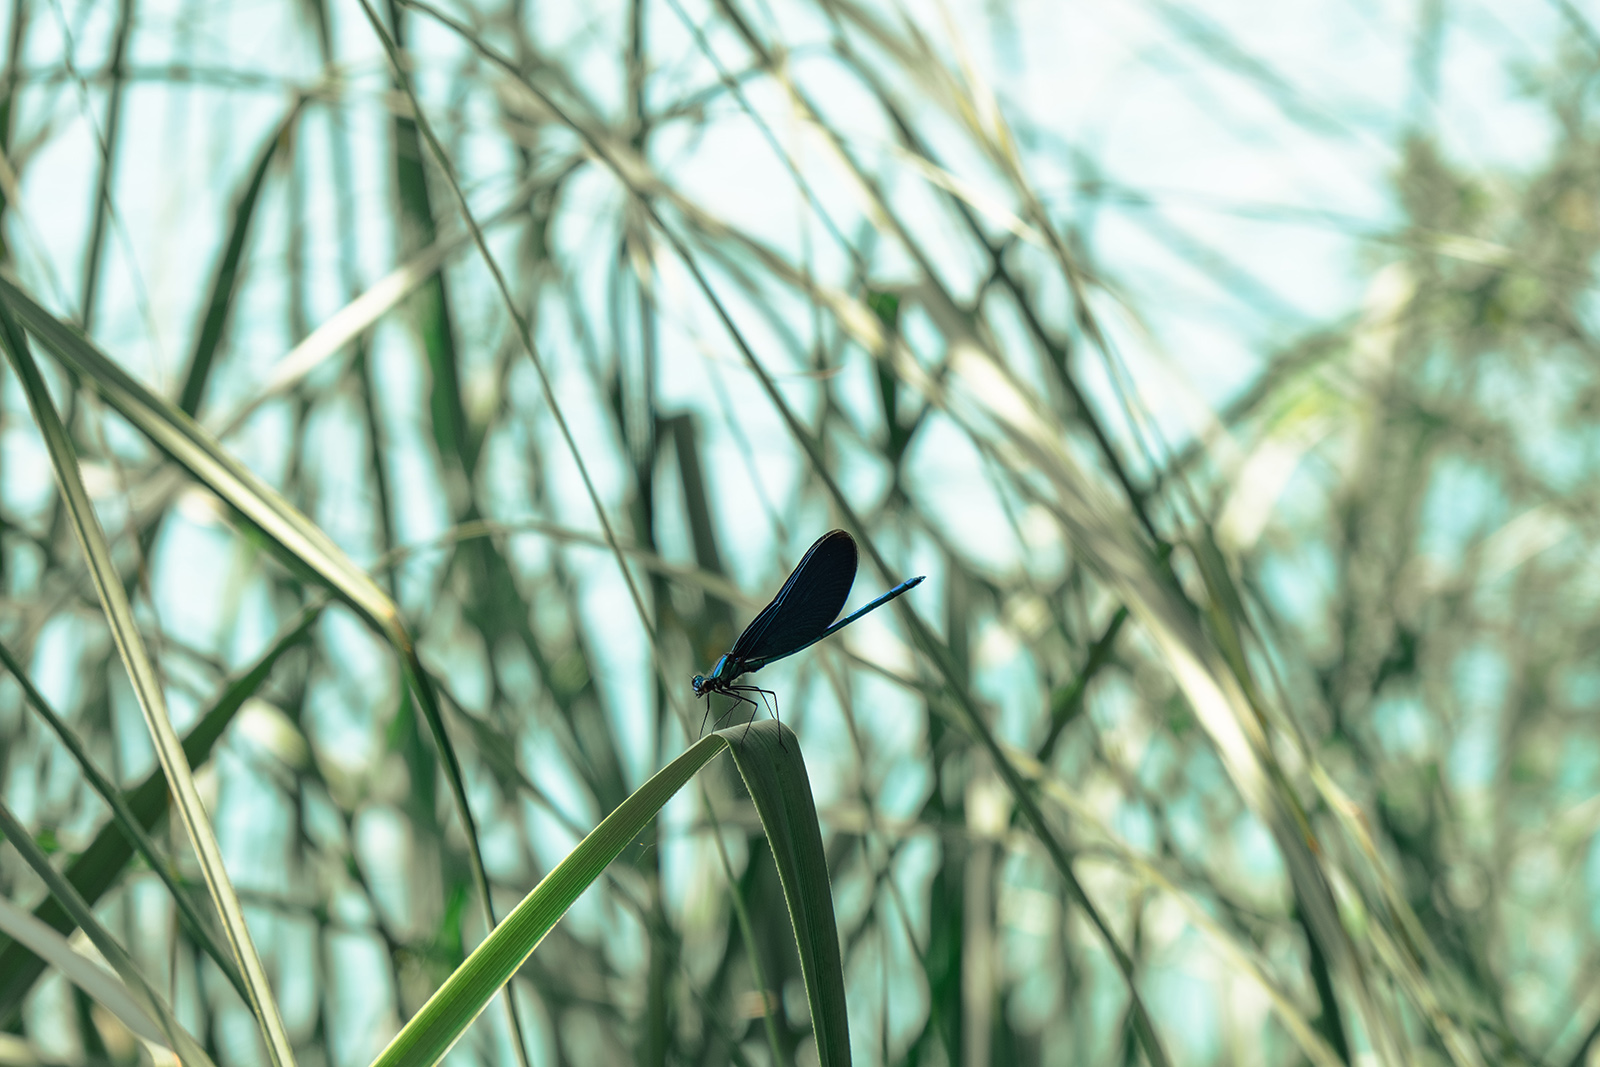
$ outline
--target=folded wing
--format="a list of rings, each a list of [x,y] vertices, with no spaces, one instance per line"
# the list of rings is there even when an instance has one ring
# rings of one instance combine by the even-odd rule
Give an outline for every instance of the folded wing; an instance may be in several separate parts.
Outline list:
[[[736,642],[729,655],[735,661],[769,660],[780,657],[813,641],[822,634],[838,615],[848,597],[858,565],[858,550],[853,538],[844,530],[833,530],[813,544],[773,600],[755,617]]]

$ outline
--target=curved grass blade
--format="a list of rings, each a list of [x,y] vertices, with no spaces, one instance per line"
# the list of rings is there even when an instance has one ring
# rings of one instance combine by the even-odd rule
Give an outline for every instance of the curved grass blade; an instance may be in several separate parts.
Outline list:
[[[796,938],[821,1063],[826,1067],[850,1063],[848,1024],[836,923],[816,812],[797,739],[787,727],[769,719],[708,734],[656,774],[613,811],[541,881],[432,996],[373,1063],[371,1067],[429,1067],[443,1057],[503,985],[508,982],[574,902],[657,814],[671,797],[725,747],[730,748],[756,806],[777,863]]]
[[[427,119],[407,72],[408,66],[393,38],[368,0],[359,0],[365,15],[389,58],[397,85],[405,94],[415,116],[414,129],[427,144],[455,196],[463,218],[495,285],[540,381],[541,390],[574,463],[606,539],[618,564],[620,573],[655,656],[656,664],[661,663],[655,629],[632,573],[626,565],[620,545],[593,478],[556,393],[549,371],[535,341],[529,324],[485,238],[482,225],[476,220],[448,157]],[[475,35],[468,34],[468,40],[478,45]]]
[[[365,572],[355,566],[325,533],[228,452],[189,416],[122,369],[88,340],[46,310],[8,278],[0,277],[0,301],[9,307],[26,330],[40,340],[58,359],[82,376],[116,410],[168,456],[226,502],[265,536],[288,565],[310,569],[387,637],[401,627],[397,609]]]
[[[107,542],[82,481],[75,454],[18,323],[6,307],[0,305],[0,339],[19,378],[48,451],[65,510],[84,553],[112,635],[145,718],[153,744],[184,823],[224,929],[246,983],[250,1006],[255,1014],[274,1067],[290,1067],[294,1062],[292,1050],[272,996],[270,986],[245,922],[242,907],[225,870],[218,845],[166,708],[164,692],[148,655]]]
[[[917,386],[947,410],[971,435],[1018,469],[1039,470],[1056,495],[1021,486],[1050,513],[1090,567],[1110,586],[1151,640],[1209,738],[1240,796],[1270,829],[1282,855],[1299,902],[1321,946],[1351,990],[1379,1063],[1401,1063],[1398,1023],[1374,989],[1351,936],[1341,920],[1327,867],[1332,861],[1312,836],[1303,808],[1275,759],[1265,721],[1226,661],[1226,657],[1205,635],[1194,607],[1163,577],[1149,544],[1134,527],[1131,515],[1069,455],[1023,389],[998,365],[973,348],[956,351],[944,382],[933,384],[920,379]]]
[[[244,702],[258,691],[283,653],[303,640],[322,611],[322,604],[308,608],[294,627],[282,636],[250,670],[230,684],[212,708],[191,729],[183,742],[184,755],[191,769],[206,763],[213,747]],[[114,823],[103,826],[89,846],[70,863],[64,873],[68,882],[92,906],[110,888],[131,858],[133,850],[118,825]],[[0,951],[0,1027],[10,1020],[46,965],[20,944],[10,944]],[[142,827],[150,831],[167,811],[170,795],[164,775],[158,768],[137,786],[122,794],[129,810]],[[77,924],[54,897],[48,897],[33,911],[34,918],[62,934],[69,933]]]
[[[489,925],[495,921],[488,879],[456,752],[445,730],[437,699],[394,602],[320,529],[223,448],[189,416],[139,382],[5,278],[0,278],[0,300],[57,356],[95,386],[105,400],[170,457],[234,508],[247,524],[259,532],[293,571],[311,571],[384,636],[400,655],[402,673],[428,725],[465,831],[476,890]]]
[[[439,271],[456,254],[471,243],[471,234],[460,233],[439,239],[410,258],[329,317],[274,365],[269,379],[240,406],[214,421],[209,416],[205,423],[224,439],[264,403],[286,392],[360,336]],[[486,230],[521,217],[538,186],[531,178],[518,189],[503,207],[482,220]]]
[[[709,734],[653,776],[618,806],[555,867],[486,938],[442,985],[373,1062],[372,1067],[429,1067],[443,1057],[572,905],[687,781],[728,744],[721,734]]]
[[[180,396],[179,408],[191,416],[196,415],[219,348],[237,287],[248,232],[266,176],[280,146],[288,143],[305,101],[303,97],[295,102],[287,116],[271,134],[234,209],[232,224],[227,242],[213,278],[209,298]]]
[[[0,897],[0,929],[59,971],[62,975],[118,1018],[131,1031],[140,1037],[163,1045],[167,1044],[167,1037],[140,1005],[140,1000],[120,979],[86,956],[74,950],[66,937],[28,912],[17,907],[4,897]]]
[[[702,795],[707,823],[718,852],[718,857],[728,885],[730,905],[741,935],[755,990],[763,995],[771,995],[772,987],[765,971],[749,910],[727,849],[720,821],[702,784]],[[770,1010],[763,1013],[762,1020],[773,1062],[778,1067],[792,1067],[792,1059],[782,1045],[778,1031],[776,1012]],[[730,1050],[737,1051],[738,1045],[730,1041]]]
[[[133,846],[167,887],[177,907],[179,919],[191,937],[219,967],[242,998],[249,999],[243,978],[233,960],[217,942],[190,897],[174,880],[170,866],[160,855],[155,844],[133,813],[120,791],[101,773],[71,727],[59,716],[33,684],[26,671],[4,644],[0,642],[0,661],[16,680],[22,689],[27,703],[43,718],[70,753],[93,788],[111,808],[113,819]]]
[[[204,1051],[182,1027],[121,946],[100,924],[87,904],[50,864],[47,857],[4,803],[0,801],[0,835],[6,837],[74,917],[95,946],[117,972],[140,1009],[159,1026],[165,1043],[190,1067],[215,1067]]]
[[[535,342],[529,323],[488,245],[448,157],[428,121],[408,74],[409,66],[398,43],[367,0],[360,0],[362,9],[389,59],[396,84],[412,107],[411,122],[396,127],[396,135],[406,140],[418,138],[428,146],[458,203],[467,226],[537,374],[550,411],[572,457],[603,532],[618,563],[619,570],[649,644],[657,671],[662,663],[655,628],[633,575],[625,564],[618,539]],[[473,869],[488,926],[497,924],[488,880],[455,752],[447,735],[432,685],[396,618],[394,641],[403,651],[402,665],[442,757],[467,832]],[[454,422],[461,430],[459,394],[450,389],[435,393],[434,414],[436,439],[443,449],[451,443],[440,433],[442,422]],[[474,468],[477,443],[469,442],[464,433],[456,433],[456,448],[467,470]],[[519,1062],[525,1059],[521,1037],[522,1027],[514,1000],[507,998],[507,1009],[517,1039],[516,1052]],[[430,362],[448,378],[456,373],[453,360],[439,361],[430,343]],[[400,179],[404,185],[411,167],[404,163]],[[688,716],[680,712],[680,718],[687,726]],[[434,292],[442,295],[442,287],[436,284]],[[436,374],[436,386],[445,380]],[[449,338],[447,329],[440,340]]]
[[[1281,1022],[1314,1067],[1345,1067],[1343,1060],[1304,1015],[1292,996],[1271,976],[1271,968],[1258,950],[1224,927],[1200,899],[1180,885],[1180,879],[1169,875],[1158,862],[1139,853],[1108,825],[1094,808],[1031,754],[1007,747],[1019,770],[1041,789],[1041,793],[1090,829],[1121,865],[1151,886],[1165,893],[1182,907],[1191,925],[1207,938],[1217,952],[1237,970],[1250,977],[1265,994]]]
[[[832,903],[831,886],[812,793],[795,734],[776,720],[767,720],[721,730],[760,817],[777,868],[793,927],[804,979],[819,1060],[824,1067],[850,1064],[848,1021],[838,932]]]

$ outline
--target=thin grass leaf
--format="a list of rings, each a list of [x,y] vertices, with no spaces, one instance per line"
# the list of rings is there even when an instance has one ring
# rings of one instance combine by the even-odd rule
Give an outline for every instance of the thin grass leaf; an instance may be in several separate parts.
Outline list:
[[[264,404],[284,394],[368,330],[471,243],[470,233],[441,237],[376,282],[327,319],[274,364],[270,378],[246,402],[216,420],[206,419],[219,438],[226,438]],[[519,218],[538,185],[531,180],[509,198],[505,205],[485,218],[481,224],[487,230]]]
[[[121,117],[127,89],[126,53],[127,43],[134,24],[134,0],[119,0],[108,65],[111,82],[106,105],[104,134],[97,136],[100,158],[93,203],[91,228],[86,256],[84,257],[82,319],[87,330],[94,321],[99,286],[102,274],[102,259],[107,224],[112,215],[111,190],[119,156],[122,124]]]
[[[433,131],[416,96],[397,44],[386,30],[369,0],[359,0],[369,23],[385,50],[398,83],[406,95],[415,116],[415,127],[436,159],[450,185],[485,266],[490,272],[508,315],[515,326],[523,348],[534,367],[547,403],[576,466],[597,519],[617,561],[619,570],[652,648],[657,648],[656,635],[643,599],[631,572],[625,563],[619,542],[588,467],[566,418],[526,317],[512,294],[503,272],[487,245],[482,226],[473,215],[465,194],[455,176],[449,158]],[[476,36],[468,33],[468,40],[484,50]],[[431,8],[426,12],[436,18],[444,17]],[[654,659],[659,670],[660,658],[658,654]],[[563,122],[566,116],[556,109]]]
[[[380,632],[399,653],[403,677],[433,735],[466,835],[479,899],[491,921],[494,914],[478,836],[467,799],[458,756],[444,728],[438,702],[395,604],[319,528],[234,458],[188,416],[138,382],[6,280],[0,278],[0,301],[16,309],[18,315],[57,355],[93,383],[111,405],[266,536],[288,565],[312,571]]]
[[[146,980],[122,947],[98,921],[89,906],[50,864],[48,858],[14,816],[8,806],[0,801],[0,834],[7,838],[44,882],[50,891],[73,915],[79,926],[122,979],[125,989],[140,1010],[159,1027],[163,1042],[177,1053],[181,1060],[195,1067],[215,1067],[202,1049],[176,1019],[160,996]]]
[[[326,534],[223,448],[211,435],[177,407],[136,380],[80,334],[56,318],[7,278],[0,277],[0,296],[26,328],[57,357],[86,380],[116,410],[166,454],[262,532],[287,564],[308,568],[386,636],[404,632],[393,604],[360,568],[356,567]]]
[[[755,806],[777,867],[799,953],[819,1060],[823,1067],[844,1067],[851,1062],[848,1019],[838,932],[833,908],[831,884],[809,781],[794,732],[773,719],[721,730]]]
[[[207,762],[212,748],[240,708],[265,682],[282,655],[303,641],[323,609],[319,604],[305,611],[297,623],[275,642],[255,665],[229,685],[217,702],[190,730],[182,744],[188,765],[195,770]],[[63,875],[76,891],[92,905],[113,885],[133,855],[133,849],[120,827],[114,823],[102,827],[88,847],[68,865]],[[18,944],[9,944],[0,953],[0,1020],[11,1017],[44,969],[44,962]],[[123,793],[126,806],[136,822],[148,832],[168,811],[171,796],[163,772],[158,768],[137,786]],[[35,908],[34,917],[62,934],[72,931],[76,922],[52,896]]]
[[[730,903],[746,952],[746,958],[758,992],[764,996],[775,996],[766,974],[756,940],[755,929],[722,835],[722,827],[708,796],[702,791],[707,820],[729,888]],[[766,1011],[762,1017],[763,1027],[774,1062],[782,1067],[788,1067],[790,1062],[780,1041],[776,1011]]]
[[[133,1032],[144,1039],[168,1046],[168,1039],[157,1023],[150,1018],[139,1004],[141,1000],[116,975],[72,948],[71,944],[61,933],[0,896],[0,930],[58,971],[66,978],[111,1012]]]
[[[364,14],[389,59],[394,79],[410,104],[411,114],[396,123],[397,146],[410,148],[416,157],[399,159],[402,193],[410,220],[431,239],[434,227],[421,168],[421,143],[425,143],[439,165],[457,201],[468,228],[538,376],[543,391],[605,535],[652,649],[658,648],[655,630],[631,571],[625,565],[620,545],[585,461],[567,421],[527,321],[485,239],[484,234],[415,93],[398,39],[398,20],[391,35],[368,0],[360,0]],[[442,280],[437,275],[428,291],[438,301],[426,325],[432,328],[425,340],[434,373],[432,403],[434,435],[443,450],[456,452],[467,473],[475,469],[478,440],[468,433],[461,404]],[[427,676],[410,649],[402,663],[444,760],[467,832],[475,876],[487,921],[494,924],[496,917],[477,838],[455,754]],[[514,998],[505,1001],[515,1035],[515,1053],[520,1063],[525,1060],[522,1026]],[[651,658],[658,672],[662,661],[659,653]],[[689,717],[680,711],[680,721],[687,723]],[[398,3],[390,11],[398,15]]]
[[[777,862],[799,952],[821,1063],[829,1067],[850,1063],[847,1013],[832,897],[815,809],[797,739],[788,728],[769,720],[721,730],[701,739],[636,790],[571,851],[473,952],[391,1042],[371,1067],[431,1067],[449,1050],[498,991],[514,975],[577,898],[598,879],[612,860],[649,825],[669,799],[726,746],[733,750]]]
[[[686,782],[727,745],[725,737],[714,733],[703,738],[653,776],[604,819],[522,900],[435,992],[374,1061],[370,1067],[431,1067],[449,1050],[571,906]]]
[[[145,718],[156,751],[228,939],[246,982],[250,1002],[274,1067],[293,1067],[294,1056],[244,917],[242,907],[224,868],[221,852],[166,707],[165,695],[146,649],[99,520],[83,484],[75,455],[19,324],[6,307],[0,305],[0,339],[20,380],[49,454],[62,501],[86,559],[112,635]]]
[[[296,101],[283,121],[271,133],[235,205],[230,233],[213,277],[204,315],[179,398],[178,407],[193,418],[197,413],[219,349],[238,285],[247,236],[267,174],[280,147],[288,144],[305,102],[303,97]]]
[[[4,644],[0,642],[0,661],[22,688],[26,701],[49,726],[69,752],[92,787],[111,808],[114,822],[168,889],[178,910],[179,919],[187,932],[217,965],[243,999],[248,999],[248,991],[234,961],[216,940],[188,894],[177,884],[169,863],[165,861],[118,789],[101,773],[70,726],[56,714],[28,676],[26,671]]]
[[[1459,1019],[1493,1025],[1479,1006],[1459,994],[1464,984],[1446,961],[1371,843],[1370,833],[1351,815],[1354,807],[1321,765],[1320,758],[1291,719],[1280,715],[1273,725],[1281,724],[1283,735],[1293,740],[1310,773],[1310,779],[1356,847],[1356,855],[1366,861],[1366,876],[1375,884],[1385,907],[1378,909],[1375,927],[1365,932],[1377,958],[1420,1010],[1455,1063],[1463,1067],[1475,1067],[1481,1062],[1480,1051],[1458,1023]],[[1241,693],[1265,727],[1271,712],[1253,681],[1246,658],[1245,639],[1250,633],[1249,619],[1221,551],[1208,531],[1202,531],[1190,542],[1208,595],[1206,614],[1210,635],[1239,683]],[[1381,948],[1390,938],[1409,947],[1407,952],[1385,952]],[[1311,832],[1308,823],[1303,830],[1309,838]]]
[[[1103,821],[1092,805],[1027,753],[1009,749],[1018,769],[1050,799],[1095,833],[1115,855],[1118,861],[1151,885],[1170,895],[1183,907],[1189,922],[1207,937],[1218,950],[1239,971],[1250,976],[1267,995],[1279,1017],[1304,1054],[1317,1067],[1339,1067],[1344,1062],[1323,1037],[1316,1032],[1290,996],[1272,979],[1270,962],[1261,958],[1261,952],[1227,931],[1194,895],[1180,887],[1178,880],[1129,845]]]
[[[935,386],[922,374],[917,379],[978,438],[995,443],[1017,468],[1043,472],[1060,496],[1037,498],[1059,522],[1067,536],[1124,603],[1154,641],[1242,797],[1271,830],[1281,850],[1301,903],[1323,947],[1353,991],[1381,1062],[1401,1063],[1396,1023],[1374,993],[1337,910],[1323,863],[1328,859],[1315,849],[1301,805],[1276,766],[1259,717],[1221,654],[1207,642],[1190,605],[1167,583],[1157,579],[1163,571],[1119,505],[1070,458],[1027,394],[1000,367],[973,348],[952,359],[953,372]]]

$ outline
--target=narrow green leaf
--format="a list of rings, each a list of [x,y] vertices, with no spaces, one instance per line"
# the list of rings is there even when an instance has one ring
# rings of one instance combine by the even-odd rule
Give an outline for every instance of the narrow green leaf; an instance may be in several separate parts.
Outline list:
[[[20,379],[47,449],[65,509],[83,551],[112,634],[149,729],[157,756],[165,773],[234,955],[238,960],[250,995],[249,999],[275,1067],[290,1067],[294,1062],[292,1050],[277,1011],[265,973],[245,923],[242,908],[224,868],[221,853],[166,708],[164,692],[146,650],[108,543],[83,483],[73,449],[20,327],[8,309],[0,302],[0,341]]]
[[[1071,683],[1051,696],[1050,725],[1045,739],[1040,745],[1036,757],[1041,763],[1048,764],[1063,729],[1082,711],[1086,690],[1099,671],[1109,660],[1118,635],[1128,617],[1127,606],[1119,606],[1105,630],[1090,648],[1083,667]]]
[[[279,147],[288,141],[305,101],[297,100],[284,120],[271,134],[234,208],[233,219],[228,239],[212,280],[209,298],[179,400],[179,408],[192,417],[197,413],[223,334],[236,291],[248,232],[266,176]]]
[[[619,805],[554,868],[488,936],[442,985],[373,1062],[372,1067],[429,1067],[443,1057],[506,982],[513,976],[568,909],[688,780],[728,744],[724,733],[706,736],[661,770]]]
[[[731,749],[766,831],[778,868],[796,939],[821,1063],[826,1067],[850,1063],[847,1011],[836,922],[818,821],[798,741],[790,730],[773,720],[728,728],[706,736],[647,781],[611,813],[543,879],[432,996],[373,1063],[371,1067],[429,1067],[443,1057],[577,899],[689,779],[726,746]]]
[[[1189,921],[1237,971],[1250,977],[1266,995],[1278,1017],[1303,1052],[1316,1067],[1342,1067],[1344,1061],[1303,1014],[1297,1002],[1272,977],[1273,970],[1260,949],[1232,933],[1207,910],[1207,906],[1189,890],[1181,887],[1181,879],[1170,877],[1161,864],[1128,845],[1121,836],[1112,830],[1094,807],[1025,751],[1007,748],[1017,768],[1049,798],[1086,827],[1091,828],[1099,846],[1106,849],[1131,872],[1181,905]]]
[[[495,919],[479,839],[467,800],[458,757],[444,728],[438,702],[397,608],[363,569],[359,569],[321,530],[233,456],[189,416],[125,372],[89,342],[54,317],[8,280],[0,277],[0,303],[14,309],[25,325],[63,360],[97,388],[106,401],[168,455],[229,504],[272,545],[286,565],[298,571],[310,570],[378,630],[398,651],[403,675],[430,729],[466,833],[475,883],[488,923]]]
[[[723,836],[723,830],[714,808],[706,797],[705,814],[729,888],[730,905],[744,943],[747,961],[756,991],[763,995],[777,995],[767,977],[755,931],[738,877],[734,872]],[[763,1013],[762,1021],[773,1063],[779,1067],[791,1067],[792,1059],[783,1046],[778,1030],[778,1020],[776,1011],[768,1010]],[[730,1039],[730,1046],[737,1047]]]
[[[92,217],[87,252],[84,258],[81,315],[86,331],[94,321],[102,269],[107,224],[112,216],[112,196],[122,135],[122,113],[127,93],[127,71],[125,62],[128,40],[134,25],[134,0],[119,0],[109,56],[106,67],[110,81],[105,108],[103,134],[98,136],[100,152],[98,174],[92,206]]]
[[[845,997],[840,949],[829,878],[814,801],[796,736],[776,720],[766,720],[721,731],[754,803],[778,869],[799,952],[819,1059],[823,1067],[841,1067],[850,1063],[847,1003]]]
[[[229,685],[213,707],[192,728],[182,744],[189,767],[197,768],[207,762],[212,748],[246,700],[259,690],[284,652],[303,641],[322,609],[321,604],[308,608],[299,621],[272,646],[252,668]],[[64,873],[68,882],[92,907],[115,882],[133,854],[132,845],[114,822],[103,826],[89,846],[70,863]],[[0,1026],[12,1017],[46,965],[21,944],[9,944],[0,953]],[[164,775],[158,768],[137,786],[124,793],[125,803],[137,822],[148,831],[167,813],[170,795]],[[75,922],[54,897],[47,898],[34,910],[34,917],[64,935],[75,928]]]
[[[163,1045],[167,1044],[166,1036],[140,1005],[140,998],[113,974],[73,948],[63,935],[5,898],[0,896],[0,929],[58,971],[113,1014],[138,1036]]]
[[[465,232],[441,238],[406,261],[332,315],[274,364],[271,377],[235,409],[220,417],[205,421],[224,439],[263,404],[283,394],[354,341],[426,281],[435,276],[454,255],[471,244],[471,235]],[[482,221],[486,230],[522,217],[539,183],[530,178],[508,200],[505,205]]]
[[[160,1027],[165,1041],[185,1063],[195,1067],[215,1067],[204,1051],[177,1021],[165,1003],[143,976],[122,947],[98,921],[87,904],[55,869],[5,804],[0,801],[0,834],[7,838],[49,889],[67,908],[101,954],[115,969],[140,1009]]]
[[[109,405],[147,436],[154,444],[262,532],[288,565],[310,569],[383,633],[390,636],[400,627],[397,609],[365,572],[355,566],[325,533],[228,452],[188,415],[130,375],[81,335],[54,316],[8,279],[0,276],[0,300],[11,308],[25,328],[97,390]]]
[[[154,843],[127,804],[121,792],[101,773],[72,729],[52,708],[5,645],[0,642],[0,661],[21,686],[27,703],[43,718],[70,753],[93,789],[110,805],[114,821],[167,887],[178,909],[179,920],[193,939],[213,960],[243,998],[249,997],[243,979],[233,961],[216,941],[190,897],[175,881],[169,864],[162,859]]]
[[[522,313],[472,211],[448,157],[428,122],[407,73],[412,64],[402,53],[399,35],[403,25],[397,4],[391,4],[392,34],[367,0],[359,2],[391,62],[396,86],[404,93],[411,108],[410,121],[396,123],[396,144],[413,147],[419,163],[424,140],[461,207],[462,215],[534,367],[551,412],[571,454],[653,650],[656,645],[656,635],[639,589],[624,561],[615,533],[533,338],[527,317]],[[433,414],[436,437],[444,454],[458,454],[469,477],[476,465],[476,451],[481,442],[463,422],[457,385],[441,391],[445,378],[454,383],[456,370],[449,334],[442,275],[423,291],[425,302],[438,302],[419,317],[423,324],[437,327],[427,342],[435,375]],[[452,743],[446,733],[433,689],[414,651],[395,622],[396,643],[402,650],[402,665],[434,737],[454,792],[469,844],[472,867],[487,922],[493,926],[496,916],[480,847]],[[420,193],[419,205],[427,199],[422,170],[402,159],[399,173],[403,200]],[[507,998],[506,1005],[515,1040],[514,1055],[526,1067],[523,1030],[514,999]],[[409,222],[422,225],[429,241],[433,238],[431,211],[408,214]],[[450,450],[442,427],[453,419],[455,448]],[[654,656],[658,671],[662,657]]]

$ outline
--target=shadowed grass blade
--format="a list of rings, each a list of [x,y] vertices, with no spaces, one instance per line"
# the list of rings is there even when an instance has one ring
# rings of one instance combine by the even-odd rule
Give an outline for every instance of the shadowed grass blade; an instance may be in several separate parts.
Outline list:
[[[185,1063],[197,1067],[214,1067],[211,1060],[173,1016],[169,1008],[144,978],[122,947],[100,924],[87,904],[49,863],[48,859],[4,803],[0,801],[0,834],[7,838],[54,894],[71,913],[95,946],[118,973],[138,1007],[159,1026],[165,1041]]]
[[[731,748],[770,841],[794,927],[821,1062],[827,1067],[849,1064],[848,1024],[836,924],[815,808],[796,737],[775,720],[738,726],[706,736],[656,774],[613,811],[546,876],[430,998],[373,1063],[371,1067],[430,1067],[448,1051],[503,985],[508,982],[574,902],[657,815],[666,802],[724,747]]]
[[[182,742],[188,766],[196,769],[208,760],[212,748],[246,700],[259,690],[283,653],[301,642],[322,610],[320,605],[307,610],[295,626],[275,643],[252,669],[233,682]],[[134,854],[130,842],[115,822],[102,827],[89,846],[68,865],[63,876],[91,906],[112,886]],[[10,944],[0,951],[0,1026],[12,1017],[46,965],[20,944]],[[164,776],[158,768],[137,786],[123,793],[126,804],[136,821],[147,830],[152,829],[167,811],[170,796]],[[42,902],[33,912],[35,918],[61,933],[69,933],[77,924],[53,896]]]
[[[223,448],[190,417],[133,378],[82,337],[54,317],[8,280],[0,278],[0,300],[65,363],[94,385],[105,400],[169,456],[229,504],[272,545],[286,565],[297,571],[310,570],[387,638],[399,653],[403,675],[433,735],[467,838],[474,879],[481,905],[492,922],[493,912],[479,839],[467,799],[458,757],[444,727],[437,700],[395,603],[320,529]]]
[[[100,771],[73,730],[54,710],[35,686],[24,668],[0,642],[0,662],[13,676],[22,689],[27,703],[44,719],[69,752],[92,787],[111,808],[114,822],[167,887],[178,909],[179,920],[191,937],[219,967],[242,998],[248,999],[248,992],[241,974],[222,946],[218,944],[188,895],[175,881],[169,864],[163,860],[156,847],[120,792]]]
[[[809,781],[795,735],[778,721],[766,720],[721,731],[758,812],[780,877],[800,957],[819,1060],[823,1067],[839,1067],[850,1063],[848,1020],[838,933],[832,902],[831,884]]]
[[[0,306],[0,339],[20,380],[49,455],[64,507],[86,559],[113,638],[146,721],[154,747],[184,823],[224,929],[246,982],[250,1002],[275,1067],[288,1067],[294,1063],[293,1053],[238,899],[224,867],[221,852],[166,707],[165,695],[147,651],[100,524],[82,480],[73,448],[20,328],[7,307]]]
[[[483,941],[406,1024],[371,1067],[429,1067],[443,1057],[577,899],[690,778],[726,746],[724,737],[715,734],[705,737],[656,774],[614,810],[569,853]]]
[[[134,378],[81,335],[46,310],[11,281],[0,276],[0,300],[9,306],[23,325],[59,359],[83,377],[117,411],[167,455],[259,529],[289,565],[311,570],[383,633],[391,637],[400,625],[396,608],[364,572],[355,566],[328,536],[226,450],[214,438],[178,408]]]
[[[167,1037],[140,1005],[140,998],[115,976],[87,957],[75,951],[64,935],[0,896],[0,929],[47,963],[114,1015],[135,1034],[147,1040],[166,1045]]]
[[[210,295],[180,396],[179,408],[192,417],[197,414],[224,332],[239,280],[241,263],[249,230],[266,176],[280,146],[288,142],[303,105],[303,100],[299,100],[269,138],[234,209],[232,224],[228,239],[212,280]]]

